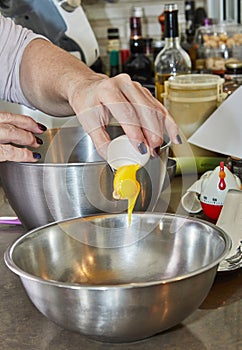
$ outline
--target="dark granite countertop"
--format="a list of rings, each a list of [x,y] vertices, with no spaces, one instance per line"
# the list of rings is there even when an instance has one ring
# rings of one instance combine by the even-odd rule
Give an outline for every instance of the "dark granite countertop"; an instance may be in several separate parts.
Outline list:
[[[148,350],[165,349],[174,350],[178,349],[199,350],[242,350],[242,268],[231,272],[218,272],[213,285],[205,301],[191,316],[184,320],[181,324],[170,330],[139,342],[122,344],[100,343],[87,338],[79,334],[64,330],[43,316],[32,304],[24,290],[19,278],[6,267],[3,258],[4,252],[9,245],[26,230],[21,226],[0,225],[0,350],[7,350],[75,350],[79,349],[92,350],[130,350]],[[162,210],[164,204],[163,200],[169,199],[169,205],[167,211],[179,212],[180,184],[180,179],[174,178],[172,185],[172,195],[165,192],[157,209]],[[0,213],[6,215],[6,204],[1,206]]]

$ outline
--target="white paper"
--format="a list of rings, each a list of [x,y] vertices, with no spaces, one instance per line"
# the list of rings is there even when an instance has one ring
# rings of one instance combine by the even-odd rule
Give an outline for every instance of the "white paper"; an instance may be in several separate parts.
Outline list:
[[[226,155],[242,158],[242,85],[230,95],[193,134],[188,140],[188,142],[197,146]]]

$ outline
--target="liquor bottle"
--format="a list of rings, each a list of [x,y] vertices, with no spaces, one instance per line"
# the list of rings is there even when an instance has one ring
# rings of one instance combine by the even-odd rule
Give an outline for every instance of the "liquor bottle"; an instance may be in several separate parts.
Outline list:
[[[195,33],[195,24],[194,20],[195,14],[195,1],[193,0],[185,1],[185,11],[186,29],[186,37],[187,43],[191,45],[193,41]]]
[[[164,30],[165,44],[164,48],[160,52],[156,57],[154,66],[155,74],[155,78],[156,98],[161,102],[163,102],[162,94],[164,93],[164,83],[169,77],[174,76],[180,74],[186,74],[191,73],[191,60],[187,52],[181,47],[180,43],[178,25],[178,8],[176,4],[166,4],[164,8],[165,22]]]
[[[131,10],[131,17],[133,17],[140,18],[141,20],[142,33],[142,37],[144,38],[148,36],[148,28],[147,17],[145,16],[145,12],[143,7],[137,6],[133,6]]]
[[[130,49],[130,56],[126,61],[123,66],[123,72],[130,75],[131,79],[137,81],[143,85],[150,84],[152,81],[152,63],[149,58],[145,55],[145,51],[144,40],[142,36],[141,21],[141,17],[130,17],[130,33],[131,31],[129,43]]]
[[[117,50],[113,50],[109,53],[110,61],[110,72],[109,76],[112,77],[116,76],[120,72],[119,65],[119,51]]]
[[[107,32],[107,51],[109,53],[113,50],[120,50],[120,44],[119,29],[117,28],[109,28],[108,27]]]

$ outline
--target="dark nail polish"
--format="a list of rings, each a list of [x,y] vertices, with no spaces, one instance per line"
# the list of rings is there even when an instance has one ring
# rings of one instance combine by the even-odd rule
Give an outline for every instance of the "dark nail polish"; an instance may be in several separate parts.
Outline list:
[[[41,159],[41,154],[37,153],[38,152],[33,152],[33,158],[36,159]]]
[[[38,137],[36,137],[36,142],[40,145],[44,144],[43,143],[43,140]]]
[[[144,142],[140,143],[138,145],[139,152],[142,154],[146,154],[147,152],[147,147]]]
[[[182,144],[182,140],[179,134],[178,136],[177,134],[176,138],[179,144]]]
[[[48,128],[44,125],[40,123],[37,123],[40,130],[42,131],[46,131],[47,129]]]

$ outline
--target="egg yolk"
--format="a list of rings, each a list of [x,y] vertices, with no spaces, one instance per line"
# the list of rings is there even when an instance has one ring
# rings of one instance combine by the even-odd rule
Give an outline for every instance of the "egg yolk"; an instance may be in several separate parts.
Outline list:
[[[113,192],[113,197],[116,199],[124,199],[128,200],[128,220],[129,224],[131,223],[132,213],[138,196],[140,191],[140,185],[136,178],[136,173],[140,166],[137,164],[133,165],[129,165],[118,168],[115,174],[113,184],[114,191]]]

